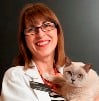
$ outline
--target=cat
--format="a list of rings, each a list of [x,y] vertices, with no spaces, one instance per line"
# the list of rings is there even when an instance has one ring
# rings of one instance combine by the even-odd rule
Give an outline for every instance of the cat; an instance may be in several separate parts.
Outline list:
[[[91,69],[92,65],[88,64],[85,64],[81,62],[70,62],[72,61],[68,62],[68,64],[65,64],[61,69],[60,67],[60,72],[64,75],[62,76],[57,76],[57,75],[55,76],[47,74],[45,74],[43,75],[45,79],[46,79],[59,86],[57,90],[57,92],[63,96],[66,100],[67,101],[94,101],[95,97],[98,96],[99,96],[99,77],[95,70]]]

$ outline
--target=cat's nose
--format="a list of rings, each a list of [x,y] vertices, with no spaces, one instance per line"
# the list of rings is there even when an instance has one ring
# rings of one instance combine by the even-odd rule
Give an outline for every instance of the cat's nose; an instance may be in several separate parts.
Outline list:
[[[75,79],[70,79],[72,80],[72,84],[75,80]]]

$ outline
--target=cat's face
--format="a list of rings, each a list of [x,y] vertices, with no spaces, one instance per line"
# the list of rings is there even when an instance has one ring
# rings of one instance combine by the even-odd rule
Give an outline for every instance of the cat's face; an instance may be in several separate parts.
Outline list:
[[[85,64],[84,64],[80,62],[72,62],[70,66],[64,67],[63,71],[63,75],[67,83],[72,86],[77,87],[83,87],[81,86],[85,85],[87,77],[87,73],[88,74],[86,70],[85,71],[86,66],[84,69]]]

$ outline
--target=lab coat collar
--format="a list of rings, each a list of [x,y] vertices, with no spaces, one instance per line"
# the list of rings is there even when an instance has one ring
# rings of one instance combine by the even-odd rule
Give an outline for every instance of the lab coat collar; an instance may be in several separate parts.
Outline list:
[[[26,75],[30,78],[32,79],[30,80],[36,81],[42,83],[43,83],[43,81],[40,75],[36,65],[34,61],[33,60],[32,65],[33,63],[32,68],[30,68],[24,71],[25,75]]]

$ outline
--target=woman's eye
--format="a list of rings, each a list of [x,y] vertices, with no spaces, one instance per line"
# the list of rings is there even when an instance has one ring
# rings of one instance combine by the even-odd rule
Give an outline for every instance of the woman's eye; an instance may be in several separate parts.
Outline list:
[[[51,22],[47,22],[42,25],[45,27],[54,27],[55,25],[55,24]]]
[[[50,26],[50,24],[48,23],[46,24],[44,24],[43,27],[45,28]]]
[[[33,30],[31,29],[27,29],[27,32],[31,32]]]
[[[29,28],[29,30],[28,28],[26,32],[29,33],[36,31],[35,30],[35,28]]]

